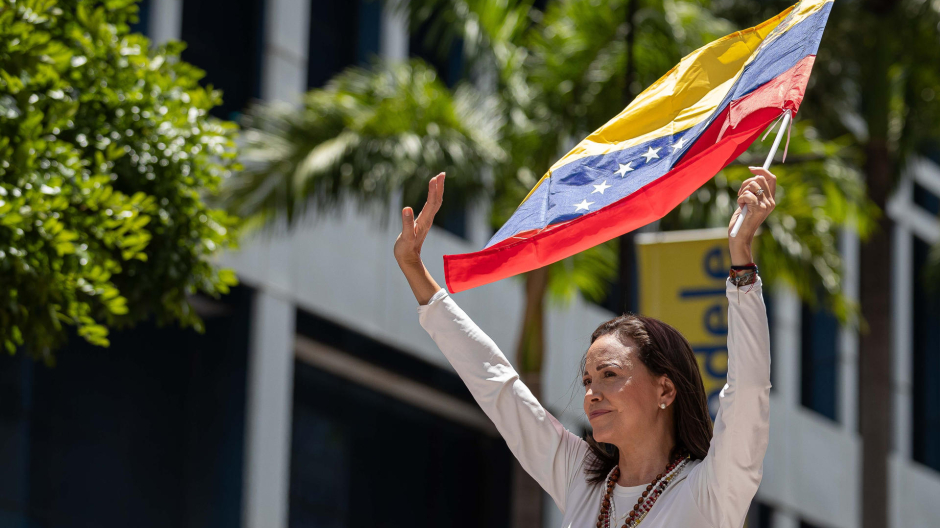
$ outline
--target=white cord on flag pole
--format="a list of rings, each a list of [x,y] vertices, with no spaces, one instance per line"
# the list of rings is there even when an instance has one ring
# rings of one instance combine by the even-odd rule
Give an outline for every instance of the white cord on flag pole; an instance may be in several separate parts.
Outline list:
[[[782,122],[769,153],[763,165],[764,170],[769,169],[783,136],[783,134],[787,129],[791,118],[791,114],[789,110],[784,113]],[[743,223],[743,222],[748,210],[746,205],[744,205],[731,231],[730,236],[735,238]]]

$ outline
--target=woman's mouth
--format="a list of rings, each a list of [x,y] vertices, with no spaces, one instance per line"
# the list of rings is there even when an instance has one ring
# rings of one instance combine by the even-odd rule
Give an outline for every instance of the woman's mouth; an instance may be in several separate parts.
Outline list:
[[[589,415],[589,419],[593,419],[601,415],[610,413],[612,411],[608,410],[595,410],[597,411],[592,411]]]

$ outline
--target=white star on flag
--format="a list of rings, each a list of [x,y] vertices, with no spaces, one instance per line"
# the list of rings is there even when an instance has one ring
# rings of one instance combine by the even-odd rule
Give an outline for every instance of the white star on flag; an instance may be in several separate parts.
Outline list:
[[[653,159],[658,159],[659,157],[657,153],[662,147],[654,149],[652,147],[648,147],[648,152],[641,156],[646,157],[646,162],[649,163]]]
[[[633,162],[631,162],[627,164],[626,165],[618,163],[619,167],[619,170],[614,172],[617,174],[622,178],[624,177],[626,172],[630,172],[630,171],[636,170],[631,167],[632,163]]]
[[[673,151],[674,153],[683,147],[685,142],[685,138],[680,138],[679,140],[672,145]]]
[[[599,185],[593,185],[594,189],[591,194],[598,192],[602,194],[603,195],[604,194],[604,190],[611,187],[610,185],[606,185],[606,180],[605,180]]]
[[[581,203],[577,204],[575,204],[576,206],[576,210],[575,212],[582,210],[580,209],[588,210],[589,206],[590,205],[591,205],[596,202],[588,202],[585,198]]]

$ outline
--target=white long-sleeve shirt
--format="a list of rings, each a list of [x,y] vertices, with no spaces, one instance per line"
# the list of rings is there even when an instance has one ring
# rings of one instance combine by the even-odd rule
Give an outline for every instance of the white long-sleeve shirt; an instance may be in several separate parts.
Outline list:
[[[706,459],[689,463],[669,485],[640,525],[646,528],[740,528],[761,480],[763,459],[768,445],[770,373],[769,334],[761,283],[759,278],[755,285],[742,287],[740,291],[728,281],[726,287],[729,301],[728,324],[728,369],[727,382],[720,394],[720,406]],[[553,499],[564,515],[563,528],[589,528],[595,526],[604,490],[602,484],[588,484],[584,470],[589,449],[585,441],[569,431],[540,404],[496,345],[457,305],[442,287],[427,304],[418,307],[419,321],[453,366],[487,416],[491,419],[522,466]],[[631,487],[615,486],[613,526],[621,526],[623,518],[636,502],[645,485]]]

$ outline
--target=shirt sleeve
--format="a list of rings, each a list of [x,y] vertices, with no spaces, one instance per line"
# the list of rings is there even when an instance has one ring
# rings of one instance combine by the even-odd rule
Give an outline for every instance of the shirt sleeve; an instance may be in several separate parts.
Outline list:
[[[761,481],[763,462],[769,439],[770,345],[766,310],[762,295],[762,284],[759,277],[756,283],[738,288],[726,281],[726,293],[729,301],[728,320],[728,368],[727,381],[719,395],[720,405],[714,427],[714,432],[706,458],[690,474],[692,495],[702,514],[717,528],[740,528],[743,524],[747,511]]]
[[[520,464],[553,499],[564,513],[569,485],[577,472],[588,448],[586,443],[578,436],[570,432],[540,404],[496,345],[466,314],[442,288],[431,299],[428,304],[418,307],[419,322],[435,342],[466,385],[476,401],[495,426]]]

